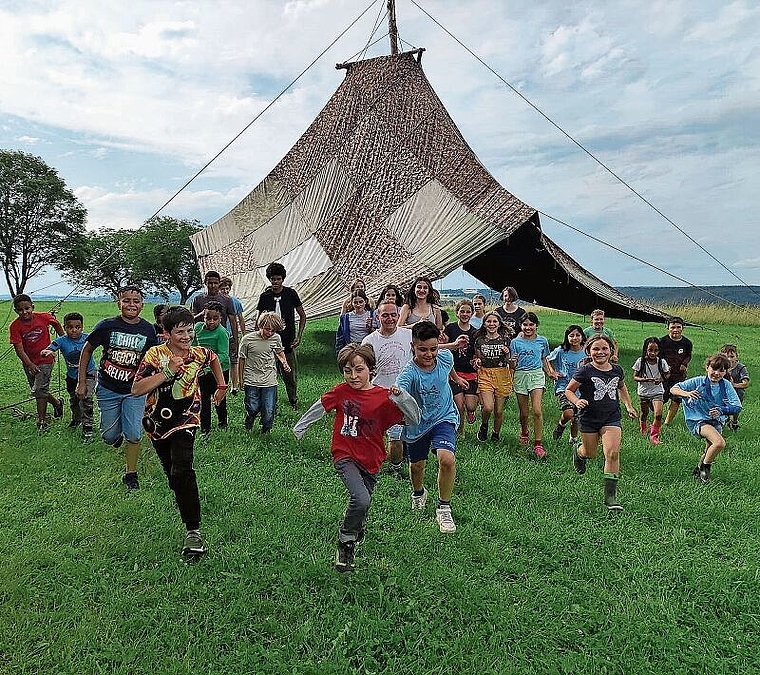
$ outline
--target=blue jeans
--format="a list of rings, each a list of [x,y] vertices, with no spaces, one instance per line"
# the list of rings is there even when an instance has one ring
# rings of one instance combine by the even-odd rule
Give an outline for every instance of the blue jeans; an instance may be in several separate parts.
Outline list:
[[[266,387],[261,387],[245,385],[245,407],[247,415],[252,421],[258,413],[261,413],[261,423],[262,431],[267,432],[273,427],[277,401],[277,385]]]
[[[127,442],[139,443],[142,433],[142,420],[144,415],[146,396],[135,396],[131,394],[119,394],[99,384],[96,387],[96,395],[100,412],[100,429],[103,440],[107,445],[115,445],[123,435]]]

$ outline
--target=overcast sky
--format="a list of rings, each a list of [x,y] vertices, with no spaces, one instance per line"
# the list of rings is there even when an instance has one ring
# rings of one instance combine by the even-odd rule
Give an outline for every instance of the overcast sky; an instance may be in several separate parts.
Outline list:
[[[56,169],[89,210],[89,227],[132,227],[140,224],[261,110],[369,5],[369,0],[248,0],[237,2],[165,2],[161,0],[123,2],[0,0],[0,147],[36,153]],[[756,249],[760,182],[760,3],[696,0],[523,3],[509,0],[416,0],[423,7],[547,115],[615,171],[748,284],[760,284],[760,252]],[[408,45],[426,47],[422,65],[435,90],[479,158],[503,186],[532,206],[700,285],[738,283],[735,278],[621,185],[513,93],[408,0],[397,0],[399,32]],[[229,150],[162,213],[211,223],[226,213],[272,169],[312,121],[340,83],[344,73],[333,67],[363,49],[385,0],[376,3],[353,28]],[[585,267],[613,285],[678,285],[674,280],[542,217],[543,230]],[[31,291],[58,280],[53,273],[32,282]],[[448,280],[447,286],[471,285],[461,272]],[[387,39],[380,41],[367,55],[388,53]],[[49,290],[51,294],[69,290],[61,284]]]

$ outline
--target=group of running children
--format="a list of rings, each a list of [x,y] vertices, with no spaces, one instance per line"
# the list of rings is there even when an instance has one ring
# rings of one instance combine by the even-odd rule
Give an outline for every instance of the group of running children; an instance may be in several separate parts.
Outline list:
[[[464,433],[464,420],[475,424],[477,405],[481,406],[480,442],[500,440],[506,399],[514,392],[518,400],[521,444],[530,445],[529,422],[533,423],[533,457],[544,460],[542,397],[546,376],[552,379],[561,415],[552,436],[557,442],[569,425],[573,467],[581,475],[602,442],[604,458],[604,503],[610,511],[623,511],[617,496],[622,431],[620,401],[654,445],[660,443],[664,402],[671,401],[664,424],[672,421],[682,400],[688,431],[705,440],[705,450],[693,474],[707,484],[712,463],[724,446],[723,426],[736,429],[749,376],[735,345],[727,345],[705,361],[706,376],[685,379],[693,347],[683,333],[684,321],[672,316],[664,338],[647,338],[633,367],[642,412],[635,411],[618,360],[618,346],[601,310],[593,311],[591,327],[568,326],[561,345],[550,352],[547,339],[537,333],[539,318],[516,305],[517,293],[511,286],[503,290],[503,305],[487,312],[483,295],[456,303],[456,322],[446,325],[432,281],[420,276],[404,297],[396,286],[386,286],[375,305],[368,300],[363,287],[353,288],[344,305],[336,338],[337,359],[344,381],[320,397],[294,426],[297,439],[327,412],[336,411],[331,446],[334,466],[351,497],[339,533],[334,567],[341,573],[354,570],[354,548],[364,540],[370,503],[382,463],[389,457],[391,471],[400,477],[404,455],[409,462],[413,510],[424,510],[427,500],[424,477],[427,458],[432,451],[438,459],[436,520],[442,533],[455,532],[451,503],[456,471],[456,437]],[[230,369],[230,333],[221,322],[237,318],[220,303],[206,301],[198,314],[182,306],[158,308],[155,326],[140,317],[145,296],[137,286],[125,286],[117,293],[118,316],[102,321],[87,335],[81,314],[67,313],[62,327],[52,314],[38,313],[27,294],[13,299],[18,318],[10,325],[11,341],[21,361],[37,405],[37,425],[42,431],[48,426],[47,405],[51,403],[55,417],[63,417],[63,402],[49,391],[56,350],[65,358],[73,428],[81,425],[86,441],[93,435],[93,394],[98,399],[102,440],[113,447],[126,446],[125,486],[138,489],[137,466],[142,429],[149,435],[167,477],[187,531],[181,553],[196,558],[207,551],[200,533],[200,504],[193,460],[195,434],[210,431],[212,406],[216,408],[220,428],[227,427],[226,398]],[[236,381],[245,385],[247,430],[260,414],[262,433],[271,430],[275,414],[278,364],[282,373],[289,370],[279,338],[285,324],[276,312],[261,312],[255,330],[244,334],[237,349]],[[212,272],[224,285],[221,299],[228,298],[231,282]],[[92,357],[96,348],[104,350],[97,370]],[[49,327],[59,335],[51,343]]]

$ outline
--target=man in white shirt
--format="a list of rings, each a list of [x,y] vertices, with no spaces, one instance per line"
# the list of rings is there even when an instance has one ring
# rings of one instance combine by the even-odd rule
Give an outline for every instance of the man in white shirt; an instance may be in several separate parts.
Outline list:
[[[397,326],[398,314],[398,306],[392,301],[382,301],[375,310],[380,322],[380,327],[362,340],[362,344],[368,344],[373,347],[377,360],[375,377],[372,383],[387,388],[394,386],[398,375],[406,364],[412,357],[411,347],[412,337],[411,329]],[[388,430],[390,453],[391,472],[398,478],[403,478],[402,472],[403,456],[403,443],[401,439],[402,425],[395,425]]]

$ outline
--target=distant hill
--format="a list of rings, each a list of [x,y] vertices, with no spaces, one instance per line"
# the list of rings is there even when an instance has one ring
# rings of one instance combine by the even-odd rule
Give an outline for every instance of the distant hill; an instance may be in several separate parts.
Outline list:
[[[657,305],[708,304],[721,304],[719,297],[736,304],[760,306],[760,286],[705,286],[705,291],[687,287],[620,287],[618,290],[632,297]],[[490,304],[498,302],[499,292],[488,288],[452,288],[439,291],[445,299],[451,300],[471,296],[476,292],[484,295]],[[71,296],[70,301],[112,301],[111,295],[95,296]],[[37,301],[56,300],[59,296],[38,295],[33,293],[33,299]],[[166,302],[164,298],[149,295],[145,302],[152,303]],[[170,302],[178,302],[179,296],[170,297]],[[0,300],[9,300],[9,295],[0,295]]]
[[[742,305],[760,305],[760,286],[705,286],[704,290],[686,287],[619,287],[621,292],[635,298],[659,305],[706,304],[722,304],[721,299]]]

